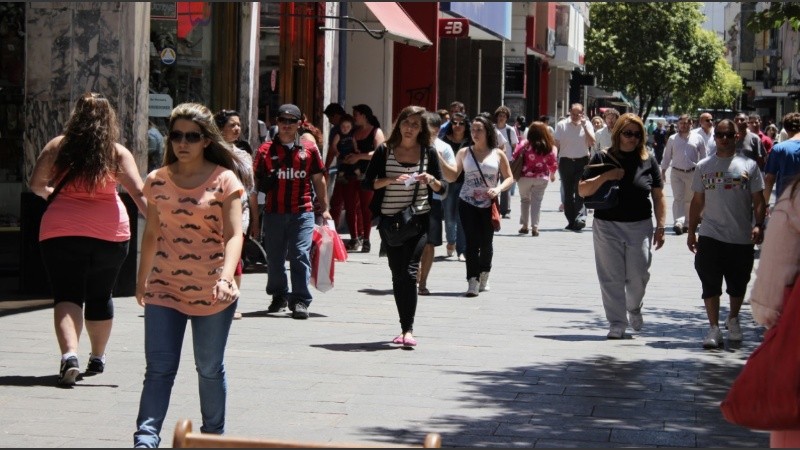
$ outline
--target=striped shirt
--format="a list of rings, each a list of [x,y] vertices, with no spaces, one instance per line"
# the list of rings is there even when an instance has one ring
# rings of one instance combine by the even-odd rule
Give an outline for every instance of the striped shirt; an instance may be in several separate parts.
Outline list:
[[[392,183],[386,187],[385,195],[381,207],[381,213],[384,215],[393,215],[403,210],[406,206],[410,205],[414,196],[414,190],[418,183],[413,183],[407,186],[399,183]],[[410,164],[400,163],[396,159],[393,151],[389,149],[386,162],[386,177],[393,179],[397,179],[400,175],[404,174],[423,173],[420,169],[419,163]],[[416,215],[428,213],[430,209],[428,188],[427,184],[419,184],[414,207]],[[423,148],[423,163],[424,167],[428,167],[428,158],[427,151]]]
[[[257,178],[259,173],[270,174],[276,178],[275,184],[266,194],[265,213],[295,214],[313,211],[312,197],[313,193],[312,176],[324,172],[324,165],[316,145],[305,140],[290,146],[282,145],[274,141],[265,142],[259,149],[254,162],[254,172]]]

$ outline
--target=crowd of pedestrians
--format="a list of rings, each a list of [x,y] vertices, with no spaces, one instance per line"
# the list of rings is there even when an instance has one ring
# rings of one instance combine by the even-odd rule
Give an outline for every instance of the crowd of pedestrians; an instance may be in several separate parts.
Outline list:
[[[79,380],[78,344],[84,325],[92,345],[86,375],[103,373],[113,318],[112,288],[129,246],[131,221],[117,193],[118,184],[131,194],[147,224],[142,237],[136,297],[144,309],[145,375],[134,436],[135,446],[158,447],[187,324],[191,322],[204,433],[225,432],[225,347],[232,320],[242,317],[239,311],[243,240],[250,238],[262,241],[269,269],[264,282],[268,315],[288,309],[293,319],[308,319],[311,302],[312,244],[315,227],[330,221],[338,228],[343,214],[349,234],[346,251],[370,253],[372,227],[381,235],[380,256],[386,256],[401,330],[390,342],[406,347],[418,346],[414,333],[418,297],[430,295],[435,249],[445,244],[446,257],[465,262],[466,298],[490,291],[489,276],[496,264],[494,249],[495,221],[510,216],[511,196],[518,187],[521,235],[539,236],[542,201],[547,185],[560,177],[566,230],[581,233],[592,213],[593,246],[599,289],[608,324],[607,339],[624,339],[628,327],[637,333],[644,325],[644,302],[654,251],[664,246],[668,218],[663,186],[672,184],[672,235],[686,234],[710,327],[701,346],[710,350],[724,344],[723,326],[730,342],[744,338],[739,315],[755,260],[755,248],[766,238],[764,253],[775,259],[778,244],[766,229],[773,203],[777,232],[791,240],[797,230],[789,230],[800,169],[800,113],[786,114],[782,128],[763,126],[760,115],[743,113],[715,122],[711,113],[701,113],[696,129],[689,114],[679,116],[672,135],[661,122],[645,124],[639,116],[611,109],[589,120],[578,102],[552,128],[547,115],[529,123],[505,106],[470,117],[461,101],[436,112],[408,105],[385,132],[369,105],[357,104],[349,115],[343,106],[332,102],[324,111],[331,124],[328,141],[295,104],[282,105],[275,116],[276,130],[254,150],[242,136],[241,115],[233,109],[213,113],[201,104],[186,103],[176,106],[168,120],[166,138],[150,123],[147,177],[143,182],[130,151],[118,143],[119,127],[113,107],[101,94],[91,93],[80,97],[62,133],[43,148],[30,179],[31,190],[48,201],[40,232],[41,249],[54,292],[54,325],[61,356],[58,383],[67,387]],[[759,269],[752,300],[755,318],[767,327],[775,323],[780,307],[776,297],[797,272]],[[583,201],[607,183],[616,184],[617,202],[605,209],[587,210]],[[727,318],[720,322],[723,281],[729,296]],[[511,162],[522,158],[519,173],[512,173]],[[397,224],[412,230],[397,238]]]

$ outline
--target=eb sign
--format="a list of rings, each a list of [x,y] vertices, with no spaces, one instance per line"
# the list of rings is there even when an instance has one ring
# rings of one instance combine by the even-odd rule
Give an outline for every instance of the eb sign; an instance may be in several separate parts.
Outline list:
[[[438,24],[439,36],[442,38],[458,38],[467,37],[469,33],[469,20],[462,18],[440,18]]]

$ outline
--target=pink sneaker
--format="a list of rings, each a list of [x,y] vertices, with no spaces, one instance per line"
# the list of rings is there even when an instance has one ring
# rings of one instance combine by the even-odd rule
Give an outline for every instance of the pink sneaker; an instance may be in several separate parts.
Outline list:
[[[414,347],[412,346],[417,346],[417,341],[413,337],[411,338],[403,338],[403,342],[405,346]]]

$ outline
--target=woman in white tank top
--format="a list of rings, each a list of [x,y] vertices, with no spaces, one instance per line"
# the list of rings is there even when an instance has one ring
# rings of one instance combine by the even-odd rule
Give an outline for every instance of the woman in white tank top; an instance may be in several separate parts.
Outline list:
[[[466,265],[468,285],[466,297],[476,297],[480,291],[489,291],[488,280],[493,258],[493,239],[494,229],[491,222],[491,204],[500,193],[509,189],[514,182],[508,159],[503,149],[498,147],[497,137],[493,123],[485,117],[479,116],[472,120],[471,132],[474,145],[460,150],[456,156],[456,167],[450,166],[440,158],[440,163],[446,180],[454,181],[463,171],[465,175],[463,184],[459,197],[459,213],[466,237]],[[499,182],[501,174],[504,181]]]

